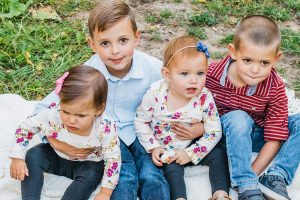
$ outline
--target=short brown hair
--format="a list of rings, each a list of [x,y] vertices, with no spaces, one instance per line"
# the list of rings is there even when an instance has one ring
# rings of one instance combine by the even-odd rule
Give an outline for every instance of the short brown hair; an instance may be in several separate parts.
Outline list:
[[[107,82],[103,74],[97,70],[91,67],[83,65],[79,65],[74,67],[69,70],[69,75],[65,79],[63,83],[62,89],[59,94],[61,104],[62,103],[68,103],[78,99],[92,96],[92,102],[95,108],[98,108],[106,104],[108,89]]]
[[[181,36],[174,38],[169,42],[167,44],[164,50],[164,55],[163,66],[166,67],[168,66],[165,66],[171,62],[170,59],[173,59],[178,56],[184,56],[195,57],[199,55],[199,52],[196,47],[198,42],[199,41],[195,38],[191,36]],[[182,48],[186,47],[189,46],[195,46],[195,48],[187,48],[183,49]],[[180,48],[182,50],[177,53],[176,53]],[[177,54],[173,57],[175,53]]]
[[[100,2],[91,12],[88,19],[88,26],[91,37],[93,37],[93,35],[94,31],[98,30],[100,33],[100,31],[104,31],[109,28],[111,27],[121,20],[127,17],[130,19],[132,26],[133,31],[135,32],[137,31],[137,27],[135,19],[133,12],[130,8],[124,1],[116,0],[107,0]]]
[[[270,18],[267,17],[262,15],[251,15],[242,19],[237,26],[236,29],[234,36],[234,45],[237,50],[239,49],[241,41],[244,40],[249,40],[255,44],[258,45],[267,46],[272,44],[276,44],[276,52],[280,51],[279,50],[281,39],[280,31],[275,21]]]

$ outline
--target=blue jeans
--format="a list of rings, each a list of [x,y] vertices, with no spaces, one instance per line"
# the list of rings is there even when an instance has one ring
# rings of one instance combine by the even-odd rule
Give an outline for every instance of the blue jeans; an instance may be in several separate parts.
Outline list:
[[[252,170],[251,163],[252,152],[259,152],[264,145],[263,128],[257,125],[249,115],[245,111],[237,110],[226,114],[221,117],[221,121],[224,135],[225,135],[226,146],[228,158],[231,183],[231,187],[238,187],[239,192],[251,189],[258,189],[258,177],[254,171]],[[300,162],[300,148],[296,148],[300,145],[300,114],[289,116],[288,121],[289,136],[288,140],[284,142],[281,148],[275,157],[272,166],[267,170],[267,174],[274,175],[278,175],[284,178],[287,184],[291,183],[295,175],[295,173]]]
[[[141,200],[170,200],[169,188],[166,180],[164,177],[162,169],[159,168],[154,165],[150,156],[144,149],[141,145],[137,138],[132,145],[128,147],[120,140],[122,163],[119,183],[113,193],[111,199],[114,200],[137,200],[137,192],[139,188],[139,195]]]
[[[40,199],[44,178],[43,172],[46,172],[58,175],[67,177],[74,180],[73,181],[66,190],[62,198],[64,200],[84,200],[88,199],[94,190],[96,189],[102,178],[104,169],[104,162],[82,161],[72,161],[64,159],[58,156],[51,146],[48,144],[39,144],[28,151],[26,155],[25,159],[29,172],[29,176],[24,177],[26,178],[21,183],[21,191],[23,200],[36,200]]]

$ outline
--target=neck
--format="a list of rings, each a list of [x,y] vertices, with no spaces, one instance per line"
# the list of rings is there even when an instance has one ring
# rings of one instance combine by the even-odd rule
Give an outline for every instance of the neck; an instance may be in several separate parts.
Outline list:
[[[172,91],[172,90],[170,87],[168,94],[167,107],[169,111],[173,111],[183,107],[189,103],[191,99],[184,98],[183,96]]]

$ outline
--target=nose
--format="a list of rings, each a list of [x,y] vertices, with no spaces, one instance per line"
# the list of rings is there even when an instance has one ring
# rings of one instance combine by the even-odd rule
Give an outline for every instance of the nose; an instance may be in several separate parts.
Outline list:
[[[254,75],[255,74],[259,73],[259,67],[260,67],[258,63],[254,63],[251,67],[251,71]]]
[[[74,116],[69,116],[68,118],[68,122],[71,124],[75,124],[76,122],[76,117]]]
[[[112,54],[118,54],[120,50],[119,51],[119,46],[117,44],[113,44],[112,47]]]
[[[196,83],[197,81],[197,75],[191,75],[190,78],[190,82],[192,83]]]

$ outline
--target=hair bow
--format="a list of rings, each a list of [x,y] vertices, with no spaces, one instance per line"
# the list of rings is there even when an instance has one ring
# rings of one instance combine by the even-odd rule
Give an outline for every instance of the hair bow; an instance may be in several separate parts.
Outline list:
[[[63,75],[63,76],[56,80],[56,84],[55,93],[56,94],[58,95],[60,92],[62,88],[63,84],[63,83],[65,79],[69,74],[69,72],[65,72]]]
[[[200,41],[197,43],[197,50],[203,52],[207,58],[210,58],[210,54],[208,50],[207,46]]]

